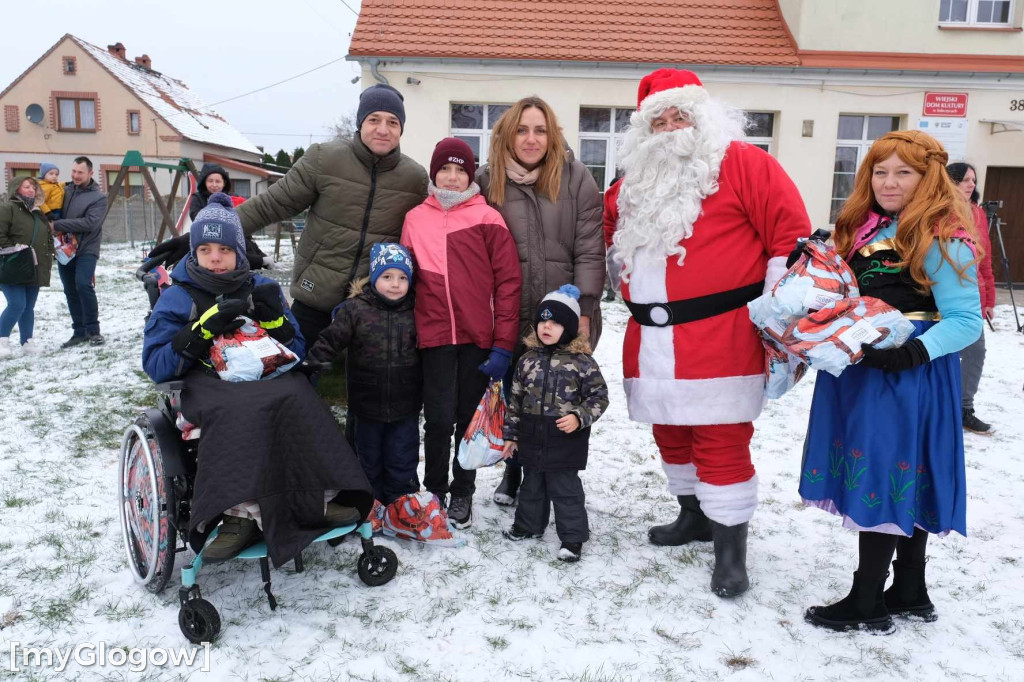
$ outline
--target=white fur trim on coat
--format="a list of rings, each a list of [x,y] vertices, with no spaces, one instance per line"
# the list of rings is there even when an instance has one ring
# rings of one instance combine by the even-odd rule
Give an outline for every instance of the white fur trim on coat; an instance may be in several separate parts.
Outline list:
[[[713,485],[699,481],[695,484],[695,492],[702,510],[708,518],[717,523],[727,526],[734,526],[750,521],[756,509],[758,501],[757,492],[758,480],[756,475],[746,481],[727,485]]]
[[[780,279],[785,275],[788,270],[786,263],[788,256],[779,256],[768,259],[768,262],[763,293],[769,293]]]
[[[644,121],[649,125],[650,121],[655,118],[669,108],[674,107],[684,112],[690,111],[694,105],[708,101],[709,97],[707,90],[700,86],[692,85],[682,87],[672,88],[655,93],[644,99],[638,111],[631,116],[631,125],[637,125],[637,121],[632,121],[632,116],[638,116],[640,121]]]
[[[668,481],[668,488],[671,495],[678,496],[691,495],[695,494],[695,486],[698,480],[696,467],[693,463],[681,464],[666,463],[662,458],[662,466],[666,474]]]
[[[642,423],[673,425],[700,425],[733,424],[754,421],[760,414],[765,403],[763,374],[692,380],[666,378],[625,378],[623,382],[630,419]],[[644,334],[647,330],[666,331],[672,328],[644,327]]]

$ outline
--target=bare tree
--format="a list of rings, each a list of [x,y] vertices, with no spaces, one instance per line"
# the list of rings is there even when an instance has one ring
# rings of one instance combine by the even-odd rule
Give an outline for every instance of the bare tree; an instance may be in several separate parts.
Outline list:
[[[351,139],[355,136],[356,130],[356,111],[350,111],[339,116],[335,123],[327,127],[334,136],[334,140]]]

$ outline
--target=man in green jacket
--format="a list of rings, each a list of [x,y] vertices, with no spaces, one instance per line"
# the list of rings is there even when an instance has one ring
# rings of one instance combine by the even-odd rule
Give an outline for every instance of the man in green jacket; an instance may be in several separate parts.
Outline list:
[[[309,213],[295,258],[290,293],[294,301],[292,308],[308,347],[313,345],[322,330],[330,323],[332,310],[346,298],[351,282],[368,275],[370,245],[375,242],[399,241],[405,214],[427,196],[428,175],[422,166],[400,152],[399,143],[404,127],[405,113],[402,94],[390,86],[378,83],[362,92],[357,113],[358,137],[312,145],[287,174],[267,191],[243,203],[237,210],[246,234],[309,209]]]

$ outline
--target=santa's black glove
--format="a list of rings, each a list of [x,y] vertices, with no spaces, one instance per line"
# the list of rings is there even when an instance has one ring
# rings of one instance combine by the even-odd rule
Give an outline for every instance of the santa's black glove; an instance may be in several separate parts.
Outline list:
[[[267,283],[255,287],[252,292],[253,314],[258,325],[267,331],[270,336],[280,342],[286,344],[294,338],[295,334],[294,327],[284,313],[284,303],[281,296],[279,284]]]
[[[211,306],[193,324],[183,327],[172,340],[172,349],[180,354],[193,359],[204,357],[209,353],[214,337],[237,330],[245,323],[239,317],[245,306],[243,301],[236,299],[230,299]]]
[[[914,368],[930,361],[930,357],[924,345],[920,340],[915,338],[899,348],[883,350],[879,350],[866,344],[862,346],[863,356],[860,364],[890,372],[896,372]]]
[[[147,255],[147,259],[161,258],[164,263],[169,265],[177,262],[189,254],[190,248],[190,236],[187,234],[167,240],[155,246]]]

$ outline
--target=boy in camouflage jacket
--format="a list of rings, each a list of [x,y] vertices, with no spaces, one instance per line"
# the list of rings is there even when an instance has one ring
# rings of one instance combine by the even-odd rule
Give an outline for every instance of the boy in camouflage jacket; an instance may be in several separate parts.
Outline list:
[[[515,370],[504,426],[505,449],[503,455],[507,460],[517,449],[524,473],[514,525],[502,535],[513,541],[541,537],[549,521],[550,509],[554,505],[556,532],[561,543],[559,559],[573,563],[581,558],[582,544],[590,538],[584,491],[578,472],[586,468],[590,428],[608,406],[607,386],[585,336],[578,335],[579,315],[579,289],[572,285],[566,285],[542,298],[537,312],[535,331],[525,339],[526,350]]]

